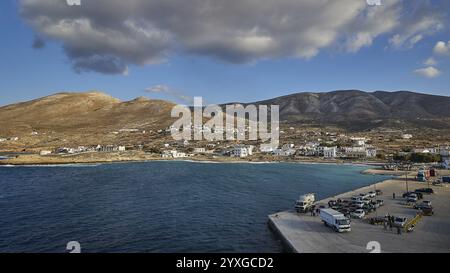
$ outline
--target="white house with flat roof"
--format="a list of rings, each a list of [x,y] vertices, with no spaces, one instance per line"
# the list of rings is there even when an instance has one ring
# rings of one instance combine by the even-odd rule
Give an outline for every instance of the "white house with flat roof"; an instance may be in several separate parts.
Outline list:
[[[194,148],[194,153],[205,153],[206,152],[206,148],[202,147],[198,148]]]
[[[355,146],[365,146],[366,144],[367,139],[366,138],[358,137],[354,137],[350,139],[353,141],[353,142]]]
[[[52,151],[46,150],[42,150],[41,152],[40,150],[40,155],[43,156],[44,156],[52,154]]]
[[[241,158],[253,155],[253,148],[255,148],[251,145],[236,145],[231,149],[230,154],[230,156],[233,157],[241,157]]]
[[[266,153],[272,153],[274,151],[274,147],[271,145],[263,145],[265,144],[261,145],[259,149],[261,151],[259,152]]]
[[[324,147],[323,154],[324,154],[324,158],[336,158],[337,156],[337,147]]]
[[[176,150],[171,150],[169,151],[163,151],[163,153],[161,155],[162,158],[183,158],[187,157],[186,153],[180,152],[179,152]]]

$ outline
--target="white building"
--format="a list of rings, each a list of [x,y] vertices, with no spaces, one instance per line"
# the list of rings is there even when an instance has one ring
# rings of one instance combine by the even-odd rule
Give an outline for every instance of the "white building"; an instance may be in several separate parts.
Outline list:
[[[412,134],[403,134],[402,137],[402,139],[406,139],[407,140],[412,139],[413,135],[412,137]]]
[[[325,158],[335,158],[337,155],[337,147],[325,147],[323,151],[324,157]]]
[[[129,129],[125,128],[127,129],[120,129],[119,132],[126,133],[131,133],[138,132],[141,130],[137,129]]]
[[[444,157],[449,157],[450,155],[450,149],[446,148],[441,148],[440,151],[440,155]]]
[[[372,158],[377,156],[377,150],[374,148],[367,148],[366,151],[366,157],[368,158]]]
[[[273,152],[274,155],[279,156],[291,156],[295,154],[296,152],[296,150],[291,148],[287,148],[289,149],[275,149]]]
[[[71,148],[63,147],[62,148],[58,148],[57,151],[57,153],[73,154],[75,153],[75,149]]]
[[[235,145],[231,151],[230,152],[230,156],[233,157],[241,157],[241,158],[253,155],[253,148],[255,148],[251,145]]]
[[[350,139],[354,142],[355,147],[356,146],[365,146],[366,144],[367,139],[366,138],[362,138],[354,137]]]
[[[194,153],[205,153],[206,152],[206,148],[194,148]]]
[[[175,151],[177,150],[172,150],[168,151],[163,151],[162,155],[160,156],[163,158],[183,158],[187,157],[186,153]]]
[[[40,151],[40,155],[43,156],[49,155],[53,153],[51,152],[53,151],[44,150]]]
[[[262,144],[264,145],[261,145],[259,149],[261,151],[259,152],[266,153],[272,153],[274,151],[274,147],[272,145],[266,144]]]
[[[293,144],[284,144],[282,147],[283,150],[286,150],[294,148],[295,145]]]
[[[377,153],[376,149],[372,147],[344,147],[343,149],[344,157],[351,158],[371,158],[376,157]]]
[[[426,154],[430,153],[430,149],[426,148],[415,148],[414,150],[413,148],[413,153],[422,153]]]

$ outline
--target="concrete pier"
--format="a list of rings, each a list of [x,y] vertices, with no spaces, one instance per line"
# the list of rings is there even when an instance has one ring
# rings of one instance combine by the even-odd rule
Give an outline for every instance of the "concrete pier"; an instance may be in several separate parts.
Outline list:
[[[303,253],[366,253],[371,252],[367,248],[369,242],[376,241],[381,245],[381,252],[403,253],[426,252],[450,252],[450,187],[431,186],[436,193],[430,195],[424,194],[423,200],[430,200],[434,209],[434,216],[424,216],[411,233],[397,234],[397,229],[384,229],[383,225],[370,225],[366,219],[352,219],[352,231],[347,233],[337,233],[323,224],[318,216],[314,217],[309,214],[299,214],[293,210],[277,213],[269,216],[269,226],[280,238],[288,251]],[[386,181],[316,202],[320,204],[327,204],[330,199],[346,198],[378,189],[384,193],[374,199],[384,199],[385,205],[365,217],[369,218],[377,216],[384,216],[388,214],[396,216],[404,216],[410,219],[414,217],[418,211],[406,205],[402,195],[406,190],[406,184],[404,180],[400,178]],[[408,186],[410,191],[420,188],[428,187],[426,183],[409,181]],[[392,193],[396,193],[396,199],[393,199]]]

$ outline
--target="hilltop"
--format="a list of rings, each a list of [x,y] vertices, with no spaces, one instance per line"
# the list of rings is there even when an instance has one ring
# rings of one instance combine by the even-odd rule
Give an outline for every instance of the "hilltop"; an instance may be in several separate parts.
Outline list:
[[[63,145],[65,143],[72,145],[93,145],[119,141],[125,144],[136,141],[143,141],[146,136],[142,134],[136,139],[130,140],[125,136],[118,134],[121,130],[128,130],[135,129],[141,131],[152,132],[165,128],[171,124],[170,112],[174,104],[160,100],[153,100],[141,97],[131,101],[123,102],[106,94],[99,92],[89,92],[85,93],[60,93],[34,100],[5,106],[0,108],[0,136],[18,136],[22,140],[20,145],[41,146]]]
[[[321,126],[338,126],[349,130],[358,131],[382,127],[387,127],[403,129],[410,128],[427,128],[450,129],[450,97],[425,94],[406,91],[390,92],[381,91],[371,92],[366,92],[358,90],[343,90],[338,91],[319,93],[307,92],[294,94],[253,103],[269,105],[275,104],[280,106],[280,119],[285,122],[294,124],[298,123],[305,124],[317,124]]]

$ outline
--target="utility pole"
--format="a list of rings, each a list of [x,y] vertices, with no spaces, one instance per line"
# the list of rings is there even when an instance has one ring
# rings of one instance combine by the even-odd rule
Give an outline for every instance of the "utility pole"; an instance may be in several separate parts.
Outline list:
[[[406,186],[407,194],[409,192],[408,181],[408,171],[405,171],[405,178]]]
[[[377,192],[375,178],[375,174],[372,174],[374,179],[374,187],[375,193],[377,196]],[[375,207],[375,212],[377,218],[378,216],[378,214],[376,209]]]

